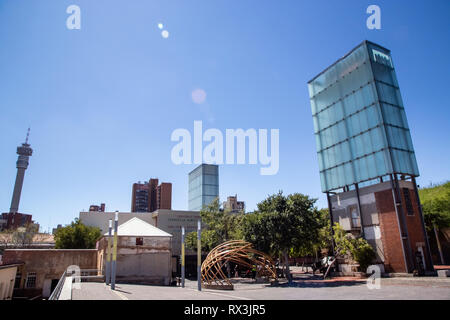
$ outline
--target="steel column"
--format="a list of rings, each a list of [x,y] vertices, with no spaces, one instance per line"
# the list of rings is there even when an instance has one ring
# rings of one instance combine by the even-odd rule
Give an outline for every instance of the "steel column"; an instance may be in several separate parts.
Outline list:
[[[427,234],[425,225],[424,220],[422,208],[416,182],[415,177],[412,177],[412,180],[416,197],[417,203],[419,210],[420,217],[422,229],[424,235],[427,254],[426,255],[429,262],[427,263],[427,267],[428,271],[434,271],[433,261],[432,260],[430,247]],[[442,263],[444,263],[443,260]]]

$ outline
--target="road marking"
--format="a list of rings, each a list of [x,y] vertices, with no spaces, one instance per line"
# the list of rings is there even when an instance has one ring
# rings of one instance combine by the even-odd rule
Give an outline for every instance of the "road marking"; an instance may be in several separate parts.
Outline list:
[[[229,298],[233,298],[241,300],[253,300],[253,299],[237,296],[224,294],[208,291],[202,290],[201,292],[209,293],[209,294],[221,296]],[[195,291],[199,292],[198,290],[194,289],[190,289],[188,290]]]
[[[110,290],[112,291],[117,295],[123,300],[129,300],[128,298],[119,292],[115,290]]]

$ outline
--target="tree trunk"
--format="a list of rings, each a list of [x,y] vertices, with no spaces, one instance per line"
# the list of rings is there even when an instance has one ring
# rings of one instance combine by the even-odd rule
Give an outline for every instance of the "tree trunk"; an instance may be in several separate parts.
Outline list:
[[[285,267],[286,267],[285,271],[286,277],[289,283],[292,283],[292,278],[290,273],[289,264],[289,258],[287,250],[283,251],[283,252],[285,263]]]
[[[444,259],[442,250],[439,238],[437,229],[435,225],[433,225],[435,237],[436,237],[436,241],[437,243],[438,249],[440,256],[441,264],[444,265]]]

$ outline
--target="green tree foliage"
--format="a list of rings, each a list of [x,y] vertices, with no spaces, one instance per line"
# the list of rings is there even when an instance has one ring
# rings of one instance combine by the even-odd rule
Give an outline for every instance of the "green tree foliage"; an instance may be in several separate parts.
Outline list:
[[[352,234],[347,232],[336,222],[333,227],[334,234],[335,248],[335,253],[338,257],[345,258],[350,258],[358,263],[359,263],[361,271],[365,272],[370,264],[371,265],[376,256],[374,251],[372,247],[365,239],[361,238],[355,238]]]
[[[202,231],[201,235],[202,251],[208,252],[218,245],[226,241],[239,239],[243,239],[242,230],[242,222],[244,218],[244,214],[232,214],[226,210],[222,210],[218,198],[216,198],[213,202],[201,210],[200,214],[202,223]],[[186,234],[186,245],[188,249],[197,250],[197,231]]]
[[[202,230],[201,235],[201,241],[202,251],[207,252],[211,251],[214,247],[221,243],[215,231],[213,230]],[[186,235],[185,241],[187,248],[188,248],[192,250],[197,250],[197,232],[191,232],[187,234]]]
[[[67,226],[62,228],[58,229],[55,235],[55,248],[60,249],[91,249],[95,248],[97,241],[102,237],[100,229],[96,227],[92,227],[82,224],[80,220],[76,218],[74,222]]]
[[[445,183],[437,185],[433,185],[427,188],[423,188],[419,190],[419,194],[423,209],[424,218],[427,229],[428,232],[432,232],[434,226],[440,229],[450,227],[450,181]]]
[[[291,281],[288,258],[289,258],[289,253],[295,251],[299,252],[312,251],[317,243],[319,236],[319,231],[322,227],[320,213],[315,206],[316,199],[312,199],[305,195],[297,193],[285,196],[280,192],[271,196],[257,204],[258,210],[246,216],[243,226],[243,234],[245,239],[253,244],[256,249],[269,253],[274,256],[283,255],[286,268],[286,277]]]

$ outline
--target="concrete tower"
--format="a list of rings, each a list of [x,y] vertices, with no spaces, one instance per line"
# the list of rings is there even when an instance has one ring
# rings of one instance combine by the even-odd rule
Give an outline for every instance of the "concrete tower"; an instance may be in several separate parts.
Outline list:
[[[16,164],[17,172],[12,200],[11,202],[10,213],[17,213],[18,211],[20,199],[23,183],[25,171],[27,169],[29,162],[28,163],[29,158],[32,154],[33,151],[28,143],[29,134],[31,129],[29,127],[28,130],[25,143],[18,147],[17,148],[18,159]]]

